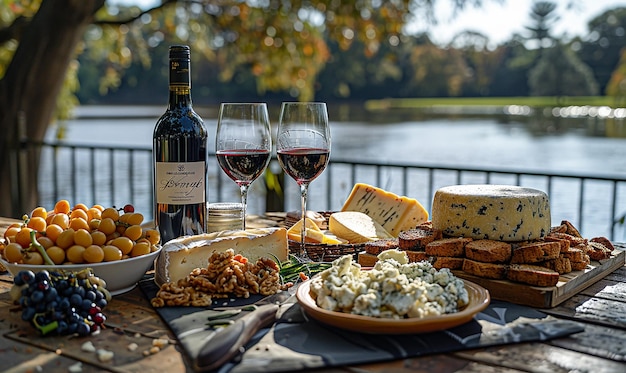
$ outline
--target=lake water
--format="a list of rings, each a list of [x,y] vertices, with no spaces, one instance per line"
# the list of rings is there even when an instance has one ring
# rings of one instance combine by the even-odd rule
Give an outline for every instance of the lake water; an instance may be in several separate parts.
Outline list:
[[[533,172],[548,172],[596,175],[623,178],[626,174],[626,123],[624,118],[599,119],[595,117],[573,118],[545,117],[541,115],[520,116],[447,113],[443,115],[404,110],[371,112],[351,106],[333,107],[329,105],[332,140],[331,159],[339,159],[434,165],[438,166],[492,168]],[[49,127],[48,139],[56,138],[62,126],[63,141],[68,143],[98,145],[119,145],[150,148],[155,121],[163,111],[163,107],[80,107],[77,119]],[[342,207],[340,198],[329,207],[315,181],[311,185],[309,209],[334,210]],[[199,111],[205,120],[209,134],[209,149],[213,150],[216,125],[216,108]],[[288,179],[287,210],[299,209],[299,201],[294,183]],[[264,200],[255,195],[255,182],[249,198],[249,213],[258,213],[264,211]],[[606,235],[606,221],[585,226],[583,230],[587,235]],[[623,187],[618,192],[617,214],[626,213],[626,191]],[[553,204],[553,220],[565,219],[574,212],[555,210],[556,205],[568,205],[565,200]],[[399,180],[389,176],[380,187],[392,190],[400,188]],[[137,180],[146,183],[144,190],[151,187],[151,177],[143,171]],[[273,127],[277,122],[277,108],[270,108]],[[237,200],[237,188],[227,191],[230,200]],[[407,195],[420,199],[422,190]],[[588,198],[593,199],[595,194],[607,192],[600,188]],[[343,185],[346,196],[352,186]],[[425,206],[430,207],[430,201],[421,201]],[[43,175],[41,183],[50,182]],[[575,194],[563,197],[576,198]],[[372,182],[364,176],[364,182]]]

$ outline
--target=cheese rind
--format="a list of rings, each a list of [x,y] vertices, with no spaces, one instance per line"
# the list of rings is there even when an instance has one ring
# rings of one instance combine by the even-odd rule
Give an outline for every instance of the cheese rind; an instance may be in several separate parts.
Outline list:
[[[222,231],[178,238],[170,241],[165,244],[156,262],[155,269],[155,281],[160,285],[166,282],[175,282],[185,277],[196,268],[207,268],[209,257],[215,252],[223,252],[231,248],[238,254],[242,255],[255,263],[259,258],[264,257],[275,260],[274,256],[281,262],[287,260],[288,256],[287,232],[285,228],[260,228],[258,229],[248,229],[244,231]]]
[[[353,188],[341,211],[356,211],[364,213],[371,217],[383,227],[389,233],[396,238],[401,231],[414,228],[418,225],[428,220],[429,215],[426,209],[415,199],[404,196],[399,196],[395,194],[367,184],[361,183],[356,183]]]
[[[364,213],[353,211],[345,211],[331,214],[329,218],[329,230],[340,239],[344,239],[351,243],[362,243],[374,240],[393,237],[383,227],[372,218]]]
[[[432,212],[432,218],[433,228],[441,230],[446,236],[461,237],[469,237],[475,239],[487,239],[511,242],[542,238],[550,232],[551,220],[549,200],[547,194],[536,189],[504,185],[456,185],[438,189],[433,199]]]

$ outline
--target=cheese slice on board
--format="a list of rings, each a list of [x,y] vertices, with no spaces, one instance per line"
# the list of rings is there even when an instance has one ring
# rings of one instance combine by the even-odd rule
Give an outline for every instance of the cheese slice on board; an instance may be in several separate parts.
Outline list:
[[[362,243],[374,240],[386,238],[392,238],[392,235],[386,231],[383,227],[372,218],[364,213],[355,211],[344,211],[331,214],[329,218],[329,230],[340,239],[344,239],[351,243]]]
[[[401,231],[412,229],[418,225],[428,220],[429,215],[426,209],[415,199],[404,196],[399,196],[395,194],[367,184],[361,183],[356,183],[341,210],[342,211],[358,211],[368,215],[383,227],[389,233],[394,237],[397,237]]]
[[[222,231],[178,238],[165,243],[155,265],[155,281],[160,285],[166,282],[175,282],[185,277],[196,268],[207,268],[209,257],[215,252],[223,252],[231,248],[238,254],[242,255],[255,263],[259,258],[264,257],[283,262],[288,258],[287,232],[285,228],[260,228],[234,231]]]

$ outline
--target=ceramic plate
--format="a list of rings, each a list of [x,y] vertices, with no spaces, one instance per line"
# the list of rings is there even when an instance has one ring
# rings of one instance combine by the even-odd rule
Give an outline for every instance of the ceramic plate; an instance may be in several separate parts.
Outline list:
[[[489,292],[484,288],[474,283],[464,280],[469,297],[469,304],[459,312],[437,316],[422,318],[392,319],[385,319],[325,310],[317,306],[310,293],[310,280],[299,286],[296,295],[300,305],[310,317],[325,324],[344,329],[358,332],[374,334],[409,334],[430,332],[448,329],[469,322],[478,313],[486,308],[490,301]]]

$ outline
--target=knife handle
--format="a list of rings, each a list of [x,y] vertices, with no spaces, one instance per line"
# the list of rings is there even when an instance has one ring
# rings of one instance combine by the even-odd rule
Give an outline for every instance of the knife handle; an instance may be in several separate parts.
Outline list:
[[[276,320],[276,316],[279,306],[276,304],[267,304],[261,306],[236,320],[235,323],[224,328],[217,332],[202,346],[196,359],[196,364],[198,368],[205,370],[213,370],[219,367],[239,354],[244,347],[257,332],[264,327],[270,325]]]

